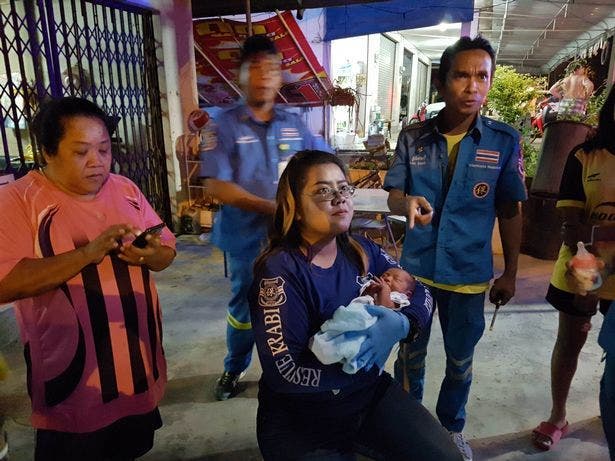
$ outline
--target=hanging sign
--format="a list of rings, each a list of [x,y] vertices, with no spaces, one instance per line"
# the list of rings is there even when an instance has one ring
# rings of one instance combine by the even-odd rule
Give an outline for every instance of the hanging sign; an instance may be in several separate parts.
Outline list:
[[[197,20],[193,22],[198,92],[204,105],[213,106],[227,105],[238,99],[241,93],[238,84],[240,45],[248,35],[247,23],[217,18]],[[310,46],[290,11],[286,11],[277,16],[253,23],[253,34],[266,34],[275,44],[281,56],[284,83],[280,91],[278,102],[296,105],[313,106],[322,105],[328,91],[332,86],[327,74],[316,58]]]

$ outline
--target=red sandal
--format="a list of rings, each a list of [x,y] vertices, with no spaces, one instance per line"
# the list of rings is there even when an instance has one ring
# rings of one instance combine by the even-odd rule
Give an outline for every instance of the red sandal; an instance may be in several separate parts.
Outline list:
[[[568,421],[561,429],[551,423],[543,420],[532,432],[532,439],[535,446],[542,450],[547,451],[554,447],[559,441],[559,440],[567,435],[569,431],[569,425]],[[548,440],[540,440],[536,437],[540,437]]]

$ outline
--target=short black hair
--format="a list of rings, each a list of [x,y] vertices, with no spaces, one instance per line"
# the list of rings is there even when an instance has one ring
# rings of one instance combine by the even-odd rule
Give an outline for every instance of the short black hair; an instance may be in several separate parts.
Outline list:
[[[111,136],[117,125],[117,119],[109,117],[98,105],[93,102],[83,98],[75,97],[63,97],[49,100],[41,105],[30,126],[31,130],[35,137],[38,145],[43,148],[46,154],[51,156],[56,155],[59,144],[65,133],[65,124],[67,119],[80,116],[95,118],[102,120]]]
[[[272,55],[278,55],[278,50],[272,41],[265,35],[260,34],[258,35],[254,35],[249,37],[245,40],[241,50],[240,61],[241,64],[259,54]]]
[[[466,37],[461,37],[458,41],[446,48],[441,57],[438,73],[440,84],[445,85],[447,75],[450,70],[453,61],[456,55],[463,51],[476,50],[483,50],[489,54],[492,63],[491,76],[494,74],[496,65],[495,58],[495,52],[489,41],[479,35],[474,38]]]

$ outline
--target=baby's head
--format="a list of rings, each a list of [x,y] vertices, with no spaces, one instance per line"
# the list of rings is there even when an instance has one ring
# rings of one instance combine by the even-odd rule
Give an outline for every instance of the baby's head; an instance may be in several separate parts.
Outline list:
[[[410,298],[414,292],[416,283],[414,277],[404,270],[400,268],[391,268],[384,272],[381,277],[382,281],[388,285],[391,291],[394,291],[406,294]]]

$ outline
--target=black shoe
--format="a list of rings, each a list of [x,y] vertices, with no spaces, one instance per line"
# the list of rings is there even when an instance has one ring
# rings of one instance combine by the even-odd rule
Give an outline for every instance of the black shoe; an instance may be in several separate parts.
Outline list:
[[[246,372],[236,373],[225,371],[217,381],[215,389],[215,395],[216,399],[220,401],[229,399],[235,396],[238,392],[238,381]]]

